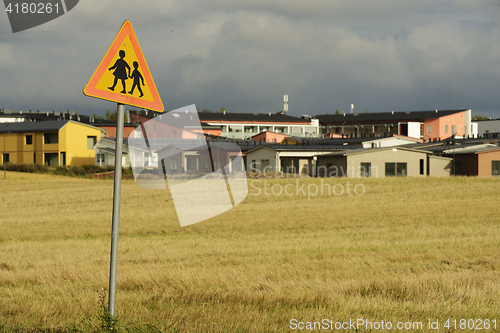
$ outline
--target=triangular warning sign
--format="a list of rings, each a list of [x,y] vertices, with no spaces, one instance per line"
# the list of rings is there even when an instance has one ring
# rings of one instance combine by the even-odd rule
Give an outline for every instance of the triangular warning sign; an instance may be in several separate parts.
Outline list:
[[[131,24],[127,19],[124,23],[104,57],[89,81],[83,91],[85,95],[129,105],[161,112],[165,110],[161,100]]]

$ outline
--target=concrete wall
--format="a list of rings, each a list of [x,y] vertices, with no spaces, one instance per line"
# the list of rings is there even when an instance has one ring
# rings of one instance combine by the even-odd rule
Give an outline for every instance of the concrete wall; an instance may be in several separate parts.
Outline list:
[[[276,170],[276,162],[277,152],[273,149],[263,147],[246,154],[246,158],[247,162],[246,168],[247,172],[254,172],[252,166],[252,160],[255,160],[256,166],[255,164],[255,168],[260,173],[261,165],[261,160],[269,159],[269,170],[272,171]]]
[[[395,149],[383,149],[367,150],[366,152],[349,154],[346,156],[318,156],[318,176],[322,177],[329,176],[336,176],[361,177],[361,163],[371,163],[371,177],[385,177],[385,171],[386,163],[406,163],[407,176],[423,176],[427,175],[427,153],[394,148]],[[449,159],[442,159],[435,163],[435,170],[430,172],[436,175],[449,175],[449,171],[446,171],[445,166],[450,164]],[[420,173],[420,160],[423,160],[423,174]],[[328,163],[332,163],[330,167],[326,168]],[[440,165],[444,171],[439,170]]]
[[[432,176],[450,176],[452,169],[452,158],[448,158],[444,157],[430,155],[429,158],[429,175]]]
[[[420,171],[420,159],[423,159],[424,166],[423,175],[426,175],[427,171],[426,158],[427,160],[427,153],[423,152],[410,151],[401,149],[394,148],[394,149],[375,150],[361,154],[353,154],[347,156],[347,164],[349,167],[349,172],[350,176],[358,177],[361,169],[361,163],[371,163],[371,177],[385,177],[385,163],[407,163],[407,176],[421,176]]]
[[[317,163],[318,177],[338,177],[347,176],[346,159],[343,155],[336,155],[334,156],[318,156]]]
[[[500,120],[486,120],[484,121],[476,121],[478,128],[478,134],[482,135],[487,132],[492,133],[500,132]]]

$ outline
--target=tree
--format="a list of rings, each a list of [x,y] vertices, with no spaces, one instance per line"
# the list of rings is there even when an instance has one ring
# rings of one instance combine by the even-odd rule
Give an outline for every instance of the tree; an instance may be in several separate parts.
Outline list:
[[[203,109],[202,112],[210,113],[213,111],[208,109]]]
[[[479,115],[475,115],[477,116],[474,116],[472,120],[486,120],[489,118]]]
[[[117,109],[116,111],[115,109],[112,113],[109,108],[106,113],[105,118],[98,118],[100,119],[104,119],[113,121],[117,121],[118,115]],[[127,120],[127,115],[128,114],[124,113],[124,121],[126,124]]]
[[[196,106],[196,109],[199,114],[200,110],[198,106]]]
[[[117,110],[114,110],[114,112],[111,112],[109,108],[106,113],[105,119],[108,120],[116,121],[117,119]]]
[[[366,114],[369,112],[366,110],[363,112]]]
[[[336,115],[340,114],[338,108],[335,112]]]
[[[104,116],[97,116],[97,114],[93,114],[92,118],[93,117],[95,119],[105,119]]]
[[[225,113],[226,111],[225,107],[222,107],[219,112],[221,113]]]

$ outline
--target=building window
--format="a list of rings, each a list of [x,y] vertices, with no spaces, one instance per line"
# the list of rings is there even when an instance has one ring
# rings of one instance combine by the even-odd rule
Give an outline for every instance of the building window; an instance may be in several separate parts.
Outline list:
[[[252,172],[256,172],[257,171],[256,160],[252,160],[251,164],[250,169]]]
[[[61,152],[60,155],[60,164],[61,166],[65,166],[66,164],[66,152]]]
[[[58,133],[44,133],[44,144],[57,144],[58,142]]]
[[[499,176],[500,176],[500,161],[492,161],[492,175]]]
[[[396,174],[396,163],[385,163],[385,176],[395,176]]]
[[[420,175],[424,175],[424,159],[420,159]]]
[[[407,176],[407,163],[394,163],[390,162],[392,163],[385,163],[385,176]]]
[[[407,163],[397,163],[397,176],[407,176]]]
[[[33,139],[32,135],[26,135],[25,138],[26,145],[32,145],[33,143]]]
[[[3,155],[3,163],[9,163],[10,161],[10,157],[8,153],[4,154]]]
[[[187,166],[186,166],[188,171],[197,171],[198,169],[198,161],[197,157],[188,157],[186,160]]]
[[[452,134],[455,135],[456,133],[456,125],[452,125]]]
[[[428,133],[431,133],[431,125],[428,125]]]
[[[371,163],[361,163],[360,168],[360,176],[363,177],[371,177]]]
[[[448,133],[448,125],[445,125],[445,133]]]
[[[270,165],[269,159],[265,159],[267,160],[261,160],[261,171],[265,172],[268,171],[269,171],[269,163]]]
[[[221,161],[217,159],[214,159],[213,164],[214,162],[214,171],[219,171],[217,170],[221,169]]]
[[[87,149],[93,149],[93,147],[95,146],[97,139],[96,141],[96,136],[87,136]]]
[[[105,154],[96,154],[96,159],[97,163],[103,162],[104,164],[105,160]]]
[[[170,161],[170,170],[177,170],[177,167],[176,158],[171,158]]]

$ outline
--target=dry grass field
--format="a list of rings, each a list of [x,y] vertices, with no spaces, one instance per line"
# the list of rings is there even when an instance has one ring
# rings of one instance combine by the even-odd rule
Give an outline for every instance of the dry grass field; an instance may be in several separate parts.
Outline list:
[[[394,325],[392,331],[428,331],[428,320],[439,320],[440,332],[456,331],[442,327],[446,319],[465,319],[496,320],[498,329],[481,330],[487,332],[500,331],[500,219],[499,214],[500,178],[443,178],[323,179],[324,184],[364,184],[365,195],[297,195],[265,196],[262,180],[252,185],[262,190],[260,196],[252,186],[248,198],[234,209],[209,220],[183,228],[179,226],[171,197],[167,191],[141,189],[132,181],[123,181],[122,188],[118,273],[117,316],[120,331],[203,332],[293,332],[290,320],[306,323],[329,319],[334,323],[360,319],[376,322],[423,322],[423,329],[397,330]],[[0,180],[0,331],[41,332],[73,331],[90,332],[99,329],[99,291],[108,287],[113,181],[42,175],[7,173],[7,181]],[[268,184],[295,184],[296,179],[269,179]],[[321,179],[300,179],[300,184],[320,184]],[[358,331],[385,331],[362,327]]]

